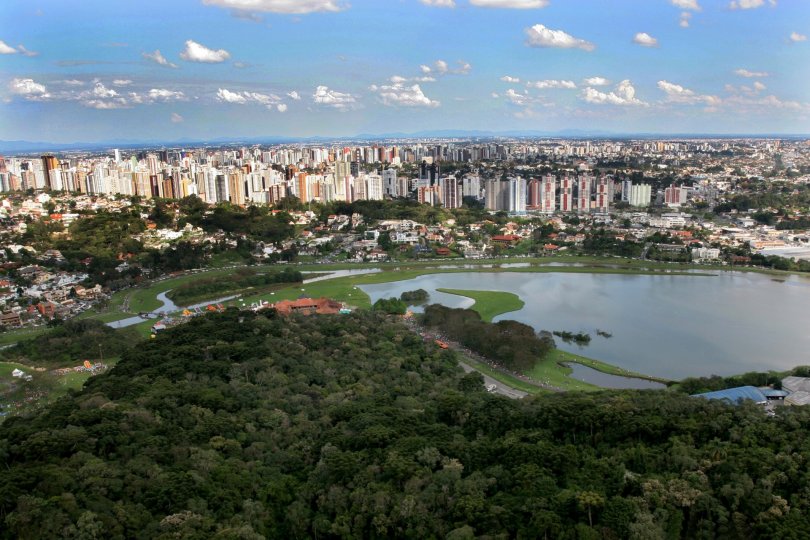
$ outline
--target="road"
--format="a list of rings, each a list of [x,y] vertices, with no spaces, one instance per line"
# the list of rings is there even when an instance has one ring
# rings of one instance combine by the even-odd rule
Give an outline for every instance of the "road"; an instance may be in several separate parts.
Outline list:
[[[487,375],[480,372],[469,365],[462,361],[458,361],[460,365],[465,372],[469,373],[474,371],[480,373],[483,377],[485,386],[494,385],[495,387],[494,393],[497,393],[513,399],[521,399],[529,394],[526,392],[515,389]]]

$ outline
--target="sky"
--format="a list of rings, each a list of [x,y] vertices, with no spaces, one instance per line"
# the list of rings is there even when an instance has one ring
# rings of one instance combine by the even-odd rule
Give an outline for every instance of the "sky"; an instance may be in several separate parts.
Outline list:
[[[329,137],[432,130],[547,131],[575,130],[632,133],[807,134],[810,130],[810,0],[70,0],[3,0],[0,4],[0,141],[96,142],[112,140],[201,140],[222,137]]]

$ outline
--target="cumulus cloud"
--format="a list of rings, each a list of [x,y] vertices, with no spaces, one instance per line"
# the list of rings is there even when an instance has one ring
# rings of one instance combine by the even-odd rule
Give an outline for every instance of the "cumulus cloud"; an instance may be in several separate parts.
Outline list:
[[[541,24],[537,24],[525,30],[527,37],[526,45],[533,47],[564,48],[578,48],[587,51],[592,51],[596,48],[594,44],[585,40],[575,37],[561,30],[553,30]]]
[[[230,59],[230,53],[222,48],[216,50],[208,48],[203,45],[192,40],[187,40],[185,43],[186,47],[184,51],[180,53],[180,57],[184,60],[191,62],[210,63],[220,63]]]
[[[527,87],[539,89],[575,89],[577,88],[576,84],[572,81],[568,80],[542,80],[538,81],[530,81],[526,83]]]
[[[681,9],[698,11],[702,10],[697,0],[670,0],[672,5]]]
[[[623,80],[615,86],[613,91],[609,92],[603,92],[591,87],[587,87],[581,92],[580,97],[585,102],[593,104],[607,104],[627,106],[631,105],[640,106],[645,106],[648,104],[635,97],[635,90],[630,80]]]
[[[124,79],[116,79],[111,83],[115,86],[126,86],[131,85],[133,81],[132,80]]]
[[[174,111],[171,115],[170,119],[172,123],[182,123],[184,120],[183,116],[175,112]]]
[[[683,28],[688,28],[690,25],[690,20],[692,16],[692,14],[688,12],[684,12],[680,13],[679,26]]]
[[[177,65],[169,61],[164,57],[159,49],[156,49],[153,53],[142,53],[142,57],[153,62],[165,67],[177,68]]]
[[[519,106],[524,106],[528,104],[530,100],[530,96],[525,92],[522,93],[510,88],[505,92],[504,96],[512,103]]]
[[[292,91],[287,93],[287,96],[296,101],[301,99],[301,98],[300,94],[296,91]]]
[[[583,82],[586,86],[605,86],[610,84],[609,80],[603,77],[597,76],[584,79]]]
[[[6,44],[4,41],[0,40],[0,54],[5,54],[5,55],[18,53],[18,51],[14,48]]]
[[[454,8],[456,4],[454,0],[420,0],[422,4],[433,7],[450,8]]]
[[[288,107],[287,105],[283,103],[280,103],[276,105],[276,110],[279,112],[286,112],[286,111]]]
[[[533,9],[544,8],[549,4],[549,0],[469,0],[471,5],[480,7],[497,8],[520,9]]]
[[[51,97],[45,85],[36,82],[30,78],[13,78],[8,85],[9,90],[12,94],[20,96],[31,101],[38,101],[45,100]]]
[[[729,4],[729,8],[734,10],[739,9],[753,9],[761,7],[765,5],[765,0],[732,0]],[[772,7],[776,5],[776,0],[768,0]]]
[[[223,88],[219,88],[217,92],[216,99],[221,102],[243,105],[249,103],[256,103],[264,106],[269,110],[278,110],[283,113],[286,108],[281,97],[275,94],[265,94],[256,92],[242,91],[233,91]],[[279,109],[279,105],[284,105],[283,110]]]
[[[356,102],[356,97],[349,93],[343,93],[332,90],[327,87],[322,85],[323,86],[318,86],[312,96],[314,103],[335,108],[339,110],[347,110],[355,106]]]
[[[388,85],[373,85],[370,87],[371,91],[377,93],[385,105],[390,106],[419,107],[436,107],[440,105],[439,101],[428,98],[422,90],[419,84],[408,85],[404,84],[405,80],[401,78],[391,77],[392,84]]]
[[[216,6],[241,11],[256,12],[254,11],[288,14],[306,14],[316,12],[337,12],[347,8],[348,6],[334,0],[203,0],[203,4]]]
[[[520,83],[520,79],[516,77],[512,77],[507,75],[500,78],[501,81],[514,84]]]
[[[640,32],[636,33],[632,41],[636,44],[646,47],[658,47],[658,40],[645,32]]]
[[[801,34],[797,32],[792,32],[789,37],[790,41],[795,42],[803,42],[808,40],[807,35]]]
[[[80,80],[74,79],[71,79],[67,80],[59,81],[63,84],[70,86],[82,86],[86,83],[85,82]]]
[[[469,73],[472,67],[469,63],[462,60],[457,61],[457,67],[451,68],[447,62],[441,59],[435,61],[432,66],[424,64],[420,65],[421,72],[426,75],[434,75],[441,76],[449,74],[465,75]],[[430,82],[430,80],[423,78],[421,82]]]
[[[28,57],[33,57],[38,55],[40,53],[26,49],[23,45],[19,45],[15,48],[0,40],[0,55],[21,54]]]
[[[742,68],[733,71],[736,75],[747,78],[760,78],[769,76],[769,72],[759,71],[752,71]]]
[[[709,106],[716,106],[720,104],[721,99],[715,96],[697,94],[692,90],[671,82],[664,80],[660,80],[657,84],[658,88],[665,93],[667,102],[688,104],[703,103]]]
[[[147,96],[148,100],[153,101],[182,101],[187,99],[185,95],[182,91],[174,91],[166,89],[157,89],[153,88],[148,91]]]

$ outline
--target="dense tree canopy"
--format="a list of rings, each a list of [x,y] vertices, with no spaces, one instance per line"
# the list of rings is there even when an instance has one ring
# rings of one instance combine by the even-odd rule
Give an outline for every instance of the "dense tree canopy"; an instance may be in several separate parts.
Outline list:
[[[0,428],[0,538],[593,538],[802,538],[810,526],[808,408],[784,408],[773,418],[754,406],[734,407],[664,391],[555,394],[515,401],[483,391],[480,375],[465,375],[457,366],[454,354],[423,343],[414,333],[376,313],[285,319],[231,310],[193,320],[127,352],[115,368],[88,381],[83,391],[60,400],[35,417],[8,419]]]

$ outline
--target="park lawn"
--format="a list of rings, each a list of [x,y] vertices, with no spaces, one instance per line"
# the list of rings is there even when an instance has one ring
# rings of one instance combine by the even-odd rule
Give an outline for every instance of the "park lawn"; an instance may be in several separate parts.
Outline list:
[[[0,334],[0,346],[14,344],[19,341],[35,337],[47,331],[47,327],[42,326],[42,327],[11,330]]]
[[[578,363],[602,372],[619,376],[632,377],[659,382],[667,384],[668,380],[629,371],[607,363],[558,349],[554,349],[550,352],[530,370],[524,373],[530,378],[556,386],[566,390],[597,390],[601,388],[569,377],[573,370],[562,363]]]
[[[502,314],[520,310],[525,304],[518,295],[512,293],[500,291],[486,291],[437,288],[437,291],[450,294],[467,297],[473,299],[475,303],[469,308],[479,313],[483,320],[487,322],[492,322],[493,318]]]

